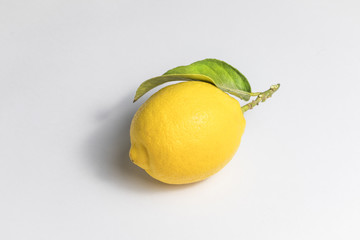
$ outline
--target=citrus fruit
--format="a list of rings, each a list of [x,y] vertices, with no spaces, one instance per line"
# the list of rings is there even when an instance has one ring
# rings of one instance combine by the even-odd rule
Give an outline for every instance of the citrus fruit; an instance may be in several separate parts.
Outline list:
[[[137,111],[132,121],[130,129],[131,146],[130,153],[130,159],[154,178],[160,181],[171,184],[182,184],[196,182],[207,178],[222,169],[231,159],[237,150],[245,127],[245,120],[239,102],[212,84],[195,81],[190,81],[168,86],[160,90],[148,99]]]
[[[171,69],[162,75],[144,81],[138,88],[134,98],[134,102],[150,90],[166,82],[179,81],[186,81],[163,88],[150,97],[138,110],[134,116],[130,128],[131,149],[129,155],[132,162],[142,168],[152,177],[162,182],[170,184],[186,184],[203,180],[221,170],[231,159],[238,149],[245,126],[244,113],[270,97],[278,90],[280,84],[272,85],[269,90],[262,92],[251,92],[251,87],[246,77],[235,68],[225,62],[215,59],[205,59],[185,66],[181,66]],[[249,101],[252,96],[257,98],[241,107],[238,101],[228,94],[235,96],[245,101]]]

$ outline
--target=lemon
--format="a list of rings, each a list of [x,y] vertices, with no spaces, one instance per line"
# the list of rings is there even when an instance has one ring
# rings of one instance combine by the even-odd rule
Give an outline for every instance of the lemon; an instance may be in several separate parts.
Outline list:
[[[134,163],[145,170],[149,175],[158,180],[170,184],[185,184],[203,180],[214,174],[224,167],[232,158],[238,149],[245,126],[245,120],[239,102],[212,84],[198,81],[189,81],[168,86],[160,90],[149,98],[138,110],[134,116],[130,129],[130,137],[131,141],[130,158]]]

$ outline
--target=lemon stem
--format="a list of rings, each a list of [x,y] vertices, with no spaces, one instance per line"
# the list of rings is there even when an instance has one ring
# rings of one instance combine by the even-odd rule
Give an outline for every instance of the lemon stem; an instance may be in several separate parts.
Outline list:
[[[261,102],[267,101],[265,100],[269,98],[270,98],[274,92],[275,92],[279,89],[280,85],[281,84],[275,84],[277,85],[272,85],[269,90],[265,91],[266,92],[252,93],[252,96],[257,96],[257,98],[249,103],[243,106],[242,107],[242,111],[245,112],[253,108]]]

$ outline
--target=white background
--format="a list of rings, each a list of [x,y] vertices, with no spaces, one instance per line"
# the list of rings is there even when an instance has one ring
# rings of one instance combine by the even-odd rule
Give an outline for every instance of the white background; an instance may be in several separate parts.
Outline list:
[[[360,239],[360,144],[359,140],[360,40],[360,4],[358,0],[238,1],[169,1],[91,0],[45,1],[0,0],[0,239],[77,239],[277,239]],[[248,78],[254,91],[266,90],[272,84],[281,82],[281,88],[272,98],[255,109],[246,113],[247,124],[240,148],[232,161],[219,173],[203,182],[184,186],[165,185],[151,178],[128,160],[130,120],[137,109],[151,94],[147,94],[139,102],[131,103],[135,90],[142,81],[160,75],[170,68],[191,63],[208,57],[217,58],[234,65]],[[121,152],[118,161],[113,160],[114,149]]]

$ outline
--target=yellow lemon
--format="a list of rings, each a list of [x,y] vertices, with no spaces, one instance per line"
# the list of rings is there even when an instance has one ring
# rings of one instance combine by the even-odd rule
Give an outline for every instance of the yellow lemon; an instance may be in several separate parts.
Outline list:
[[[131,141],[130,158],[135,164],[142,168],[151,176],[160,181],[171,184],[183,184],[195,182],[205,179],[222,169],[231,159],[237,150],[245,127],[245,120],[239,102],[212,84],[196,81],[189,81],[167,86],[150,97],[137,111],[131,123],[130,132]]]

